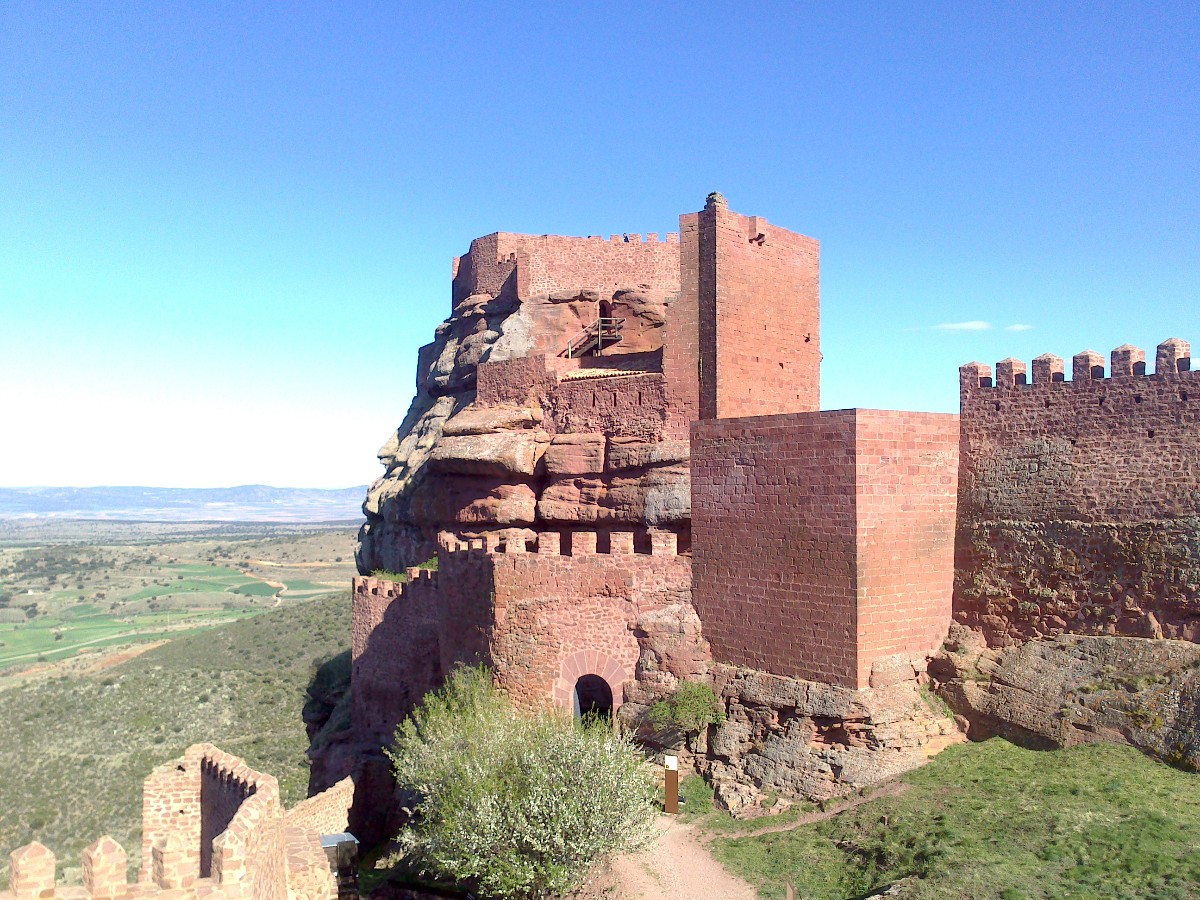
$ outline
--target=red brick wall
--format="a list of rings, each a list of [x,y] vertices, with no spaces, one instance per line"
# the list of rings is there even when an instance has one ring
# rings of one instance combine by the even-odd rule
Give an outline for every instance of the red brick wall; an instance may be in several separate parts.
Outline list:
[[[1105,378],[1105,359],[1089,350],[1076,356],[1069,382],[1064,361],[1048,354],[1035,360],[1032,371],[1014,359],[997,364],[996,386],[991,386],[991,367],[972,363],[961,370],[962,447],[955,612],[957,619],[983,628],[991,640],[999,642],[1071,632],[1136,634],[1200,639],[1200,539],[1195,528],[1200,507],[1200,372],[1190,371],[1190,348],[1180,340],[1161,344],[1154,373],[1147,376],[1144,352],[1127,346],[1112,352],[1111,377]]]
[[[574,545],[571,557],[554,553],[491,555],[494,575],[494,617],[491,633],[491,656],[499,683],[519,702],[529,705],[548,701],[570,709],[575,681],[581,674],[596,674],[608,680],[616,708],[623,702],[625,684],[635,677],[639,655],[638,626],[640,617],[670,604],[690,602],[691,572],[687,557],[623,553],[591,554]],[[628,534],[627,550],[632,551],[632,534]]]
[[[959,431],[957,415],[867,410],[856,410],[857,491],[858,685],[867,685],[873,661],[897,653],[918,654],[940,647],[951,620]]]
[[[700,417],[699,396],[700,355],[699,310],[699,213],[680,215],[680,290],[668,305],[665,329],[662,366],[667,385],[668,415],[668,433],[671,439],[686,440],[690,423]]]
[[[692,425],[692,542],[695,604],[716,661],[812,680],[852,686],[856,678],[855,541],[855,419],[853,410],[813,414],[703,421]]]
[[[723,418],[818,410],[819,406],[820,370],[819,325],[819,242],[768,223],[762,218],[739,215],[717,201],[699,214],[701,344],[704,356],[701,379],[702,416]]]
[[[543,532],[539,536],[540,553],[505,544],[501,553],[483,549],[481,539],[472,549],[443,547],[436,579],[427,576],[405,586],[369,578],[355,578],[353,637],[353,722],[358,741],[385,739],[425,692],[440,685],[442,674],[460,663],[484,662],[494,669],[498,682],[521,704],[549,702],[569,707],[576,677],[592,673],[608,679],[616,707],[622,703],[625,684],[636,676],[641,643],[659,639],[645,617],[672,605],[690,605],[691,567],[687,556],[679,556],[673,535],[659,532],[637,553],[632,531],[607,534],[605,552],[597,552],[596,532],[578,531],[569,533]],[[707,664],[708,652],[700,636],[671,634],[659,641],[676,669],[693,677]]]
[[[696,607],[717,661],[760,669],[775,674],[854,687],[867,687],[872,662],[885,655],[934,649],[950,620],[957,430],[954,416],[857,410],[845,410],[697,422],[692,429],[692,541]]]
[[[611,239],[496,233],[474,240],[467,255],[454,260],[453,300],[455,304],[473,293],[500,294],[506,287],[522,299],[555,291],[591,288],[610,293],[618,289],[644,286],[653,290],[676,291],[679,285],[679,243],[677,234],[668,234],[664,242],[655,234],[641,235],[631,234],[626,242],[621,235]]]

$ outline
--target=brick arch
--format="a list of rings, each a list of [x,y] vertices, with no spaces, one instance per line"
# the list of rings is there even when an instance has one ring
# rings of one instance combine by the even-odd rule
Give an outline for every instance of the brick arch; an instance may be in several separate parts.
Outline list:
[[[572,696],[577,680],[584,675],[595,675],[605,679],[612,693],[614,714],[623,702],[623,686],[631,677],[624,666],[605,652],[596,650],[581,650],[567,655],[561,660],[559,676],[554,686],[554,701],[556,706],[568,709],[572,707]]]

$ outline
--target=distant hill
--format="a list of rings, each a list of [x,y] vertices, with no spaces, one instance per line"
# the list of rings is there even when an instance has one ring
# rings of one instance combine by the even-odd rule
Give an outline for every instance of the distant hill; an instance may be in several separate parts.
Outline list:
[[[0,518],[41,518],[168,522],[201,521],[249,522],[305,522],[359,520],[362,516],[361,506],[367,489],[365,485],[331,490],[244,485],[235,487],[206,489],[143,487],[38,487],[0,488]]]

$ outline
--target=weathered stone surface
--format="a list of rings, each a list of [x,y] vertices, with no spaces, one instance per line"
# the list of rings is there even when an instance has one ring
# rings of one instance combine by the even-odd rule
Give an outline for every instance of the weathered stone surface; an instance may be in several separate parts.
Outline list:
[[[645,467],[655,465],[667,465],[688,462],[690,450],[688,441],[665,441],[650,443],[633,438],[614,438],[610,443],[608,451],[608,468],[614,470]]]
[[[603,434],[565,434],[555,436],[546,452],[545,459],[546,471],[551,477],[597,474],[603,471],[606,441]]]
[[[478,407],[471,405],[460,410],[443,424],[442,433],[447,436],[478,435],[501,431],[509,431],[527,429],[539,425],[543,417],[540,409],[527,407]]]
[[[549,436],[542,432],[500,432],[489,434],[447,436],[443,435],[430,452],[428,460],[429,473],[466,475],[530,477],[534,475],[538,464],[549,443]]]
[[[536,517],[536,493],[529,483],[464,476],[444,476],[426,479],[413,494],[409,509],[410,520],[417,525],[435,529],[446,524],[467,525],[533,525]]]
[[[726,708],[727,718],[709,736],[707,757],[697,761],[713,780],[720,804],[739,815],[762,813],[757,803],[764,792],[777,792],[786,797],[821,799],[844,795],[922,764],[929,742],[961,740],[952,719],[925,699],[921,691],[920,663],[904,659],[904,665],[880,668],[898,675],[907,667],[908,679],[893,681],[888,687],[855,690],[718,664],[711,666],[714,685]]]
[[[1200,646],[1190,642],[1127,637],[1065,636],[1047,641],[1033,641],[1012,647],[987,649],[977,632],[955,627],[943,653],[931,664],[930,671],[940,683],[939,692],[953,708],[969,720],[973,739],[997,733],[1034,747],[1067,746],[1100,740],[1131,744],[1163,759],[1200,768]]]

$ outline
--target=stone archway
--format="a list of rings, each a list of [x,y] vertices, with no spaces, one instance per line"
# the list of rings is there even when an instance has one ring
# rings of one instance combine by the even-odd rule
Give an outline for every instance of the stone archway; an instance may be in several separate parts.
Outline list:
[[[560,672],[554,688],[554,700],[556,705],[567,710],[575,710],[577,688],[582,680],[589,676],[603,681],[607,686],[611,701],[610,711],[614,716],[623,701],[623,686],[630,676],[624,666],[602,651],[584,650],[566,655],[560,666]],[[595,699],[595,682],[584,682],[585,692]]]
[[[577,679],[573,692],[573,711],[576,719],[598,718],[610,723],[613,711],[613,692],[608,683],[598,675],[586,674]]]

